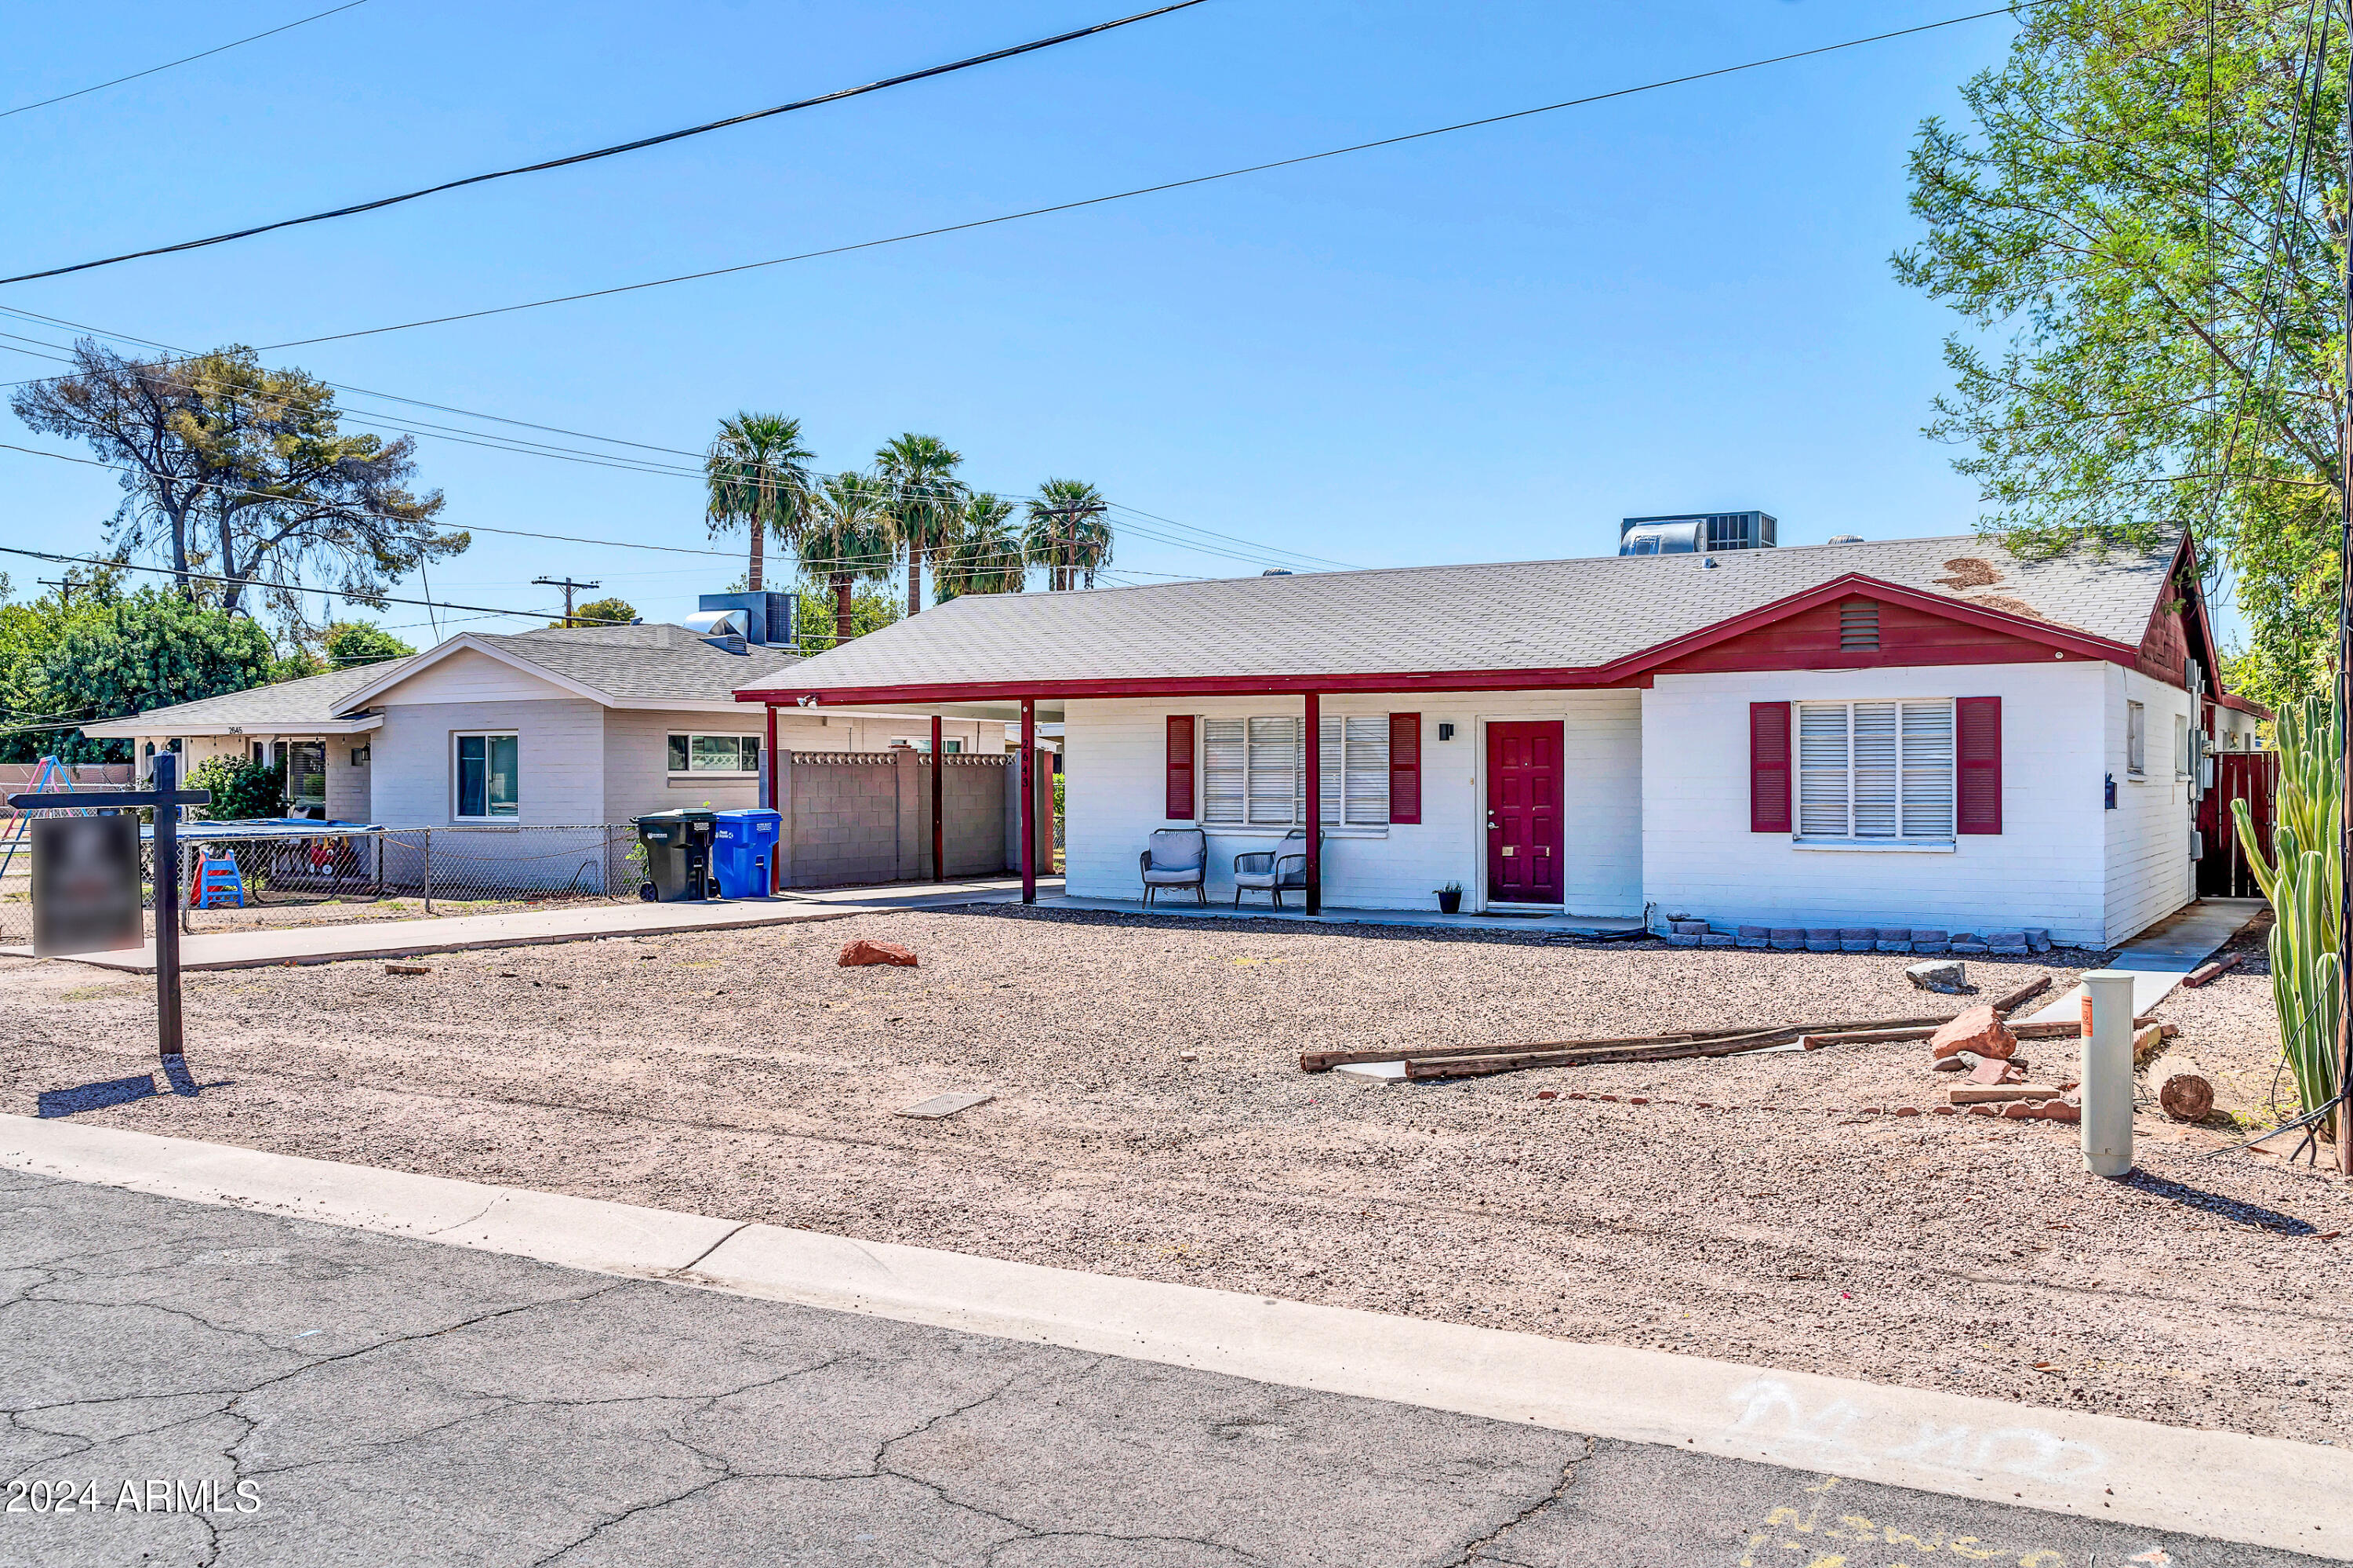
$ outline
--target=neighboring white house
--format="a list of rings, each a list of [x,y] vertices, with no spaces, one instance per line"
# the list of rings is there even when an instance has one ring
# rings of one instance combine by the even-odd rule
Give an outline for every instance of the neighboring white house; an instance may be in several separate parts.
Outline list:
[[[247,756],[284,768],[290,809],[336,821],[400,827],[606,825],[679,805],[757,805],[769,715],[732,699],[733,685],[781,673],[799,658],[786,650],[708,638],[682,626],[641,624],[458,635],[421,654],[85,726],[86,736],[131,740],[143,779],[158,749],[174,748],[193,763],[216,755]],[[918,715],[866,712],[776,715],[776,745],[794,751],[884,751],[899,745],[929,747],[929,719]],[[974,720],[944,724],[944,750],[1002,753],[1003,725]]]
[[[1321,800],[1320,897],[1339,906],[1430,908],[1432,889],[1459,882],[1466,908],[1631,917],[1651,907],[1730,925],[2050,928],[2062,942],[2120,942],[2192,899],[2201,747],[2243,747],[2259,709],[2216,693],[2214,647],[2189,548],[2027,561],[1968,535],[1695,554],[1282,576],[1083,592],[965,598],[752,682],[736,694],[790,715],[883,705],[1002,722],[1028,713],[1062,725],[1068,892],[1134,898],[1138,857],[1155,828],[1198,826],[1208,836],[1208,897],[1230,898],[1235,854],[1274,847]]]

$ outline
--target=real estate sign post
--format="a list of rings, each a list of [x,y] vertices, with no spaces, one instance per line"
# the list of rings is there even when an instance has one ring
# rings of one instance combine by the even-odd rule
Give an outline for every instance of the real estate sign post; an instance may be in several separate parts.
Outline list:
[[[37,954],[138,945],[139,874],[135,818],[119,816],[39,822],[34,892]],[[159,1049],[168,1066],[182,1056],[177,821],[180,806],[209,804],[210,791],[176,789],[178,755],[166,749],[155,756],[153,789],[11,795],[7,803],[19,810],[55,810],[83,811],[154,809],[153,846]],[[130,910],[129,942],[120,941],[121,912]]]

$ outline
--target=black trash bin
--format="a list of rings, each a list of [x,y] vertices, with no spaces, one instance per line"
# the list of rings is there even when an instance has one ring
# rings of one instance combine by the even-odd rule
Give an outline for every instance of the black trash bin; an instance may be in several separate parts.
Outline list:
[[[701,901],[718,895],[712,869],[712,852],[716,816],[712,810],[674,810],[640,816],[634,821],[645,856],[646,883],[640,886],[640,897],[648,901]]]

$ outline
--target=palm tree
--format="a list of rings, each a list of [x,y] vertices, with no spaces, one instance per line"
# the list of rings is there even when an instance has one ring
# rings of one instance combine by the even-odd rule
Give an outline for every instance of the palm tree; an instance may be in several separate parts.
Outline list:
[[[1093,485],[1075,480],[1050,479],[1040,485],[1038,496],[1028,503],[1024,546],[1029,562],[1048,567],[1050,590],[1070,589],[1082,575],[1085,586],[1092,588],[1096,571],[1109,563],[1113,546],[1112,531],[1103,517],[1109,504]]]
[[[955,538],[934,558],[934,579],[937,601],[967,595],[1019,592],[1025,588],[1026,564],[1023,543],[1010,525],[1013,503],[988,493],[976,493],[965,496]]]
[[[906,552],[909,615],[921,612],[923,561],[927,551],[935,554],[951,541],[961,514],[964,488],[953,476],[963,458],[935,437],[908,432],[884,445],[875,454],[876,474],[890,487],[892,529]]]
[[[815,454],[800,444],[801,421],[781,415],[743,412],[723,422],[705,459],[706,517],[712,537],[737,525],[748,526],[750,545],[747,587],[755,591],[763,588],[765,535],[773,532],[781,543],[795,544],[807,522],[812,480],[807,462]]]
[[[897,564],[890,487],[877,476],[847,471],[828,480],[813,494],[809,518],[797,544],[804,571],[828,580],[836,599],[836,646],[852,637],[854,583],[887,579]]]

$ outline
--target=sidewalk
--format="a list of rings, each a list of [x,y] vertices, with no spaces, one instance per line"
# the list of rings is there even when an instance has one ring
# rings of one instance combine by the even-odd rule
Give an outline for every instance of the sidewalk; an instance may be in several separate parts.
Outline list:
[[[529,1532],[534,1558],[612,1533],[575,1561],[733,1563],[758,1530],[830,1562],[975,1561],[1023,1536],[1099,1535],[1131,1549],[1015,1553],[1020,1563],[1139,1563],[1715,1561],[1815,1532],[1852,1543],[1856,1514],[1915,1538],[1974,1540],[2011,1562],[2078,1563],[2190,1546],[2196,1554],[2135,1560],[2253,1568],[2353,1552],[2353,1452],[965,1255],[50,1121],[0,1117],[0,1183],[15,1208],[10,1262],[31,1275],[0,1344],[0,1389],[19,1433],[65,1433],[51,1453],[70,1475],[212,1473],[226,1451],[279,1513],[217,1520],[227,1563],[304,1562],[302,1529],[364,1536],[370,1561],[480,1561],[480,1531]],[[1827,1539],[1793,1561],[1882,1562]],[[114,1456],[114,1432],[179,1433]],[[54,1522],[0,1520],[0,1541]]]
[[[2189,974],[2268,906],[2261,898],[2205,898],[2194,902],[2120,948],[2105,968],[2134,973],[2133,1016],[2145,1016]],[[2028,1022],[2078,1022],[2084,989],[2078,984],[2022,1021]]]
[[[917,883],[787,894],[773,899],[688,903],[610,903],[486,915],[395,921],[385,920],[183,936],[182,969],[202,970],[405,957],[432,953],[570,942],[601,938],[744,928],[833,920],[885,910],[1018,901],[1018,879],[991,878],[942,884]],[[69,956],[61,960],[133,973],[153,973],[156,960],[153,942],[141,948]],[[32,958],[30,947],[0,947],[0,957]]]

